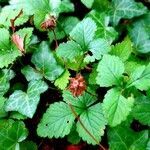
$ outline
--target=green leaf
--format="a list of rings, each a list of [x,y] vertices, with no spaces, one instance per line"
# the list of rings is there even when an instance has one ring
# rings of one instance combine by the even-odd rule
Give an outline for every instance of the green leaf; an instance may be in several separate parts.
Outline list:
[[[29,66],[26,66],[21,70],[22,74],[26,77],[27,81],[38,80],[43,78],[43,76],[35,69],[28,65]]]
[[[4,6],[0,14],[0,25],[2,25],[6,27],[7,28],[11,27],[11,24],[10,19],[14,19],[19,13],[21,11],[20,7],[19,9],[12,9],[12,7],[10,6],[6,6],[5,8]],[[29,18],[28,15],[27,15],[23,13],[19,18],[17,18],[14,24],[15,26],[19,26],[23,24],[28,21]]]
[[[148,131],[144,131],[137,133],[133,131],[129,128],[124,128],[126,127],[117,126],[119,127],[109,129],[108,136],[110,149],[113,150],[144,150],[146,149],[146,145],[148,140]]]
[[[106,124],[106,120],[103,115],[102,110],[101,104],[99,103],[97,104],[93,106],[92,106],[86,110],[80,115],[80,119],[82,123],[83,123],[85,128],[93,135],[94,139],[91,137],[83,127],[79,121],[78,120],[77,127],[77,131],[80,137],[89,144],[95,145],[99,143],[101,141],[101,137],[104,133],[105,126]]]
[[[127,37],[120,43],[118,43],[114,46],[112,48],[111,54],[114,55],[118,56],[124,63],[127,59],[128,59],[132,52],[132,44],[129,38]]]
[[[144,6],[142,3],[138,3],[133,0],[112,0],[112,8],[110,13],[111,15],[113,24],[116,25],[119,23],[120,19],[124,18],[125,19],[131,19],[131,18],[145,14],[147,12],[147,8],[145,7]]]
[[[109,90],[105,96],[103,103],[103,110],[106,117],[108,121],[108,124],[113,127],[119,124],[123,121],[126,120],[126,119],[130,112],[132,108],[134,101],[133,97],[125,98],[125,97],[121,95],[121,91],[120,91],[117,89],[112,89],[110,90]]]
[[[4,36],[0,36],[0,68],[7,67],[8,67],[8,65],[13,63],[13,61],[15,61],[17,57],[21,55],[21,53],[16,49],[12,49],[10,41],[9,37],[10,39],[10,36],[8,30],[2,28],[1,30],[0,28],[0,34]]]
[[[150,150],[150,139],[147,144],[146,150]]]
[[[91,57],[97,59],[95,60],[100,60],[102,56],[103,55],[108,53],[111,49],[110,45],[108,43],[105,39],[95,39],[97,40],[93,40],[89,45],[89,51],[91,51],[93,55],[91,56],[87,55],[88,57],[89,60]]]
[[[5,110],[8,111],[17,111],[22,114],[30,118],[32,118],[35,112],[40,99],[40,94],[47,90],[48,87],[46,83],[45,82],[40,80],[38,81],[35,80],[35,81],[30,82],[28,88],[27,93],[24,92],[20,90],[15,91],[12,95],[10,95],[9,99],[6,101],[5,106]]]
[[[142,124],[146,125],[150,125],[150,99],[148,97],[142,96],[143,97],[138,97],[135,102],[135,106],[133,108],[132,114],[135,119],[140,121]]]
[[[4,104],[6,100],[4,97],[0,96],[0,118],[2,118],[6,116],[7,114],[7,113],[4,108]]]
[[[70,3],[70,0],[62,0],[61,4],[59,8],[60,8],[60,12],[73,12],[74,10],[74,5],[71,1]]]
[[[57,138],[60,137],[64,137],[64,136],[69,134],[74,122],[75,118],[71,111],[71,110],[67,104],[63,102],[57,102],[55,103],[50,105],[50,106],[47,110],[42,119],[39,125],[38,124],[37,132],[40,137],[47,137],[51,138],[53,137]]]
[[[58,21],[56,28],[54,30],[56,34],[56,39],[59,40],[64,38],[64,37],[69,35],[69,34],[79,21],[80,20],[76,17],[70,16],[65,18],[63,17],[58,18],[58,19],[57,23]],[[55,39],[55,37],[52,31],[48,34],[50,41],[51,41]]]
[[[81,1],[86,7],[91,8],[94,2],[94,0],[87,0],[89,1],[85,0],[81,0]]]
[[[14,72],[11,70],[4,69],[0,71],[0,96],[2,96],[7,92],[10,87],[9,81],[15,76]]]
[[[28,134],[27,129],[26,130],[25,126],[23,122],[16,121],[15,123],[13,120],[1,120],[0,123],[0,149],[3,150],[13,150],[18,148],[19,147],[19,143],[20,143],[25,140]]]
[[[59,45],[59,46],[56,50],[56,52],[57,56],[61,58],[66,61],[66,60],[70,60],[71,62],[75,62],[75,59],[80,56],[84,54],[83,53],[81,46],[80,48],[80,45],[73,41],[68,41],[67,43],[63,43]],[[76,63],[78,63],[77,61]]]
[[[97,84],[98,84],[102,87],[108,87],[114,85],[120,85],[121,83],[122,74],[124,73],[124,65],[120,59],[119,57],[108,55],[104,55],[101,61],[99,62],[97,70],[98,71],[98,75],[96,79],[97,80]]]
[[[96,29],[96,25],[94,21],[90,18],[87,18],[77,24],[73,29],[70,34],[71,39],[72,39],[78,43],[82,48],[85,51],[89,50],[87,49],[89,44],[94,38]]]
[[[137,52],[144,53],[149,53],[150,51],[149,46],[150,48],[150,33],[149,31],[143,22],[142,22],[143,20],[139,21],[136,21],[133,25],[128,28],[129,34],[130,37],[133,42]],[[141,36],[142,38],[142,39],[140,38]]]
[[[66,91],[63,92],[63,99],[66,103],[71,104],[74,106],[83,110],[91,105],[97,100],[97,96],[96,95],[93,91],[88,89],[89,90],[88,94],[87,92],[84,92],[81,96],[75,97],[73,96],[71,92],[66,90]]]
[[[31,28],[26,28],[20,29],[20,30],[16,32],[22,39],[25,39],[24,45],[25,43],[25,49],[29,44],[31,39],[30,39],[32,35],[33,29],[34,28],[29,27]]]
[[[10,39],[9,31],[7,29],[1,28],[0,30],[0,34],[4,36],[0,36],[0,53],[2,50],[6,50],[10,48],[9,44],[10,45],[9,37]]]
[[[96,78],[98,73],[97,70],[97,64],[94,64],[93,67],[92,71],[89,76],[89,81],[88,79],[89,83],[90,84],[96,84]]]
[[[134,72],[131,74],[130,79],[128,82],[127,88],[128,87],[135,86],[137,89],[142,90],[148,90],[150,87],[150,64],[146,65],[148,66],[143,66],[145,65],[136,68]]]
[[[94,20],[97,25],[97,29],[95,33],[97,39],[98,38],[103,38],[111,43],[117,38],[118,34],[117,32],[113,27],[109,26],[110,19],[111,18],[104,13],[100,13],[95,11],[92,11],[89,16]],[[98,4],[101,5],[101,4],[102,3]]]
[[[79,135],[77,131],[76,130],[76,124],[74,123],[70,133],[67,137],[67,139],[70,143],[75,144],[79,144],[79,143],[81,139],[81,137],[79,137]]]
[[[30,141],[25,141],[21,143],[20,144],[20,150],[37,150],[38,148],[36,144],[34,142]]]
[[[54,85],[58,87],[62,90],[64,90],[67,86],[67,85],[69,82],[70,73],[67,69],[57,80],[56,78]]]
[[[46,42],[42,42],[39,47],[32,56],[32,60],[31,60],[34,64],[39,72],[41,72],[46,79],[52,81],[59,77],[63,72],[64,70],[56,61],[56,60],[52,52],[50,51],[49,46]]]

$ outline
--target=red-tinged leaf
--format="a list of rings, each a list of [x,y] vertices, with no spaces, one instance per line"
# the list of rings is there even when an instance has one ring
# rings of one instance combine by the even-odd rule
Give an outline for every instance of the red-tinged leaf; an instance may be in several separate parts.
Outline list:
[[[80,145],[70,145],[66,147],[66,150],[81,150],[82,146]]]
[[[19,35],[15,34],[12,35],[12,40],[13,42],[19,50],[23,53],[25,52],[24,45],[24,39],[22,39]]]

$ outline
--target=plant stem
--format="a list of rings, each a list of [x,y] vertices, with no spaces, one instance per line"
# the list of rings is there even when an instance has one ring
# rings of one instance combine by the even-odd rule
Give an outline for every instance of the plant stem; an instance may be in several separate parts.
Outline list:
[[[99,142],[88,130],[84,125],[81,120],[80,118],[74,109],[72,104],[70,103],[69,102],[69,107],[70,107],[72,112],[79,122],[80,123],[82,127],[93,140],[100,146],[101,149],[102,147],[102,150],[106,150]]]

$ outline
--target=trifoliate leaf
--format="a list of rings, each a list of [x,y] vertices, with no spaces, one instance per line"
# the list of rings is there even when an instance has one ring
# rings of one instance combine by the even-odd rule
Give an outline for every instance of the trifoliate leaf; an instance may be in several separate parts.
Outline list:
[[[98,74],[97,79],[96,77],[97,83],[98,84],[102,87],[108,87],[114,85],[120,85],[121,83],[122,74],[124,73],[124,65],[120,59],[119,57],[108,55],[104,55],[101,61],[99,62],[97,70]]]
[[[62,39],[66,36],[68,36],[71,31],[76,25],[79,21],[80,20],[76,17],[70,16],[72,17],[68,17],[64,18],[65,17],[58,18],[58,19],[57,23],[58,21],[56,28],[54,30],[56,34],[56,38],[57,40]],[[55,39],[53,32],[52,31],[50,32],[49,33],[48,35],[51,42],[52,41]]]
[[[9,81],[15,76],[14,72],[11,70],[4,69],[0,71],[0,96],[3,96],[7,91],[10,87]]]
[[[146,125],[150,125],[150,110],[149,112],[150,108],[150,99],[148,97],[142,96],[144,97],[138,97],[135,102],[135,106],[133,108],[132,114],[135,119],[140,121],[142,124]]]
[[[146,149],[146,145],[148,140],[148,131],[144,131],[137,133],[130,129],[131,128],[127,128],[119,126],[115,128],[110,128],[108,134],[109,144],[109,148],[112,150],[144,150]]]
[[[37,134],[42,137],[47,137],[51,138],[53,137],[57,138],[60,137],[64,137],[64,136],[69,134],[74,122],[75,118],[69,107],[66,103],[62,102],[57,102],[55,103],[50,105],[50,106],[44,115],[39,125],[38,126],[37,130]]]
[[[20,143],[26,139],[28,134],[27,129],[26,129],[24,124],[23,122],[15,121],[15,122],[12,120],[1,120],[0,123],[1,124],[0,131],[0,149],[3,150],[10,149],[8,150],[18,149],[19,145],[19,143]]]
[[[5,8],[4,6],[0,14],[0,25],[2,25],[6,27],[7,28],[8,28],[12,25],[11,24],[10,20],[13,19],[20,13],[21,9],[22,8],[16,9],[12,9],[12,7],[10,6],[6,6]],[[20,17],[16,19],[14,23],[15,26],[18,26],[23,24],[28,21],[29,18],[27,14],[26,16],[23,11],[23,14],[19,16]]]
[[[102,56],[102,55],[107,54],[111,49],[110,45],[108,43],[105,39],[97,39],[93,41],[89,44],[89,51],[91,51],[93,55],[89,57],[93,57],[97,60],[100,60]]]
[[[94,21],[91,18],[87,18],[77,24],[73,29],[70,34],[71,39],[72,39],[78,43],[84,51],[88,51],[88,49],[87,49],[89,44],[93,39],[95,35],[96,27],[96,25]]]
[[[76,97],[73,96],[71,92],[66,90],[66,91],[63,92],[63,99],[66,103],[71,104],[72,104],[72,105],[84,110],[85,108],[90,106],[91,105],[97,100],[97,96],[96,95],[93,91],[89,91],[89,93],[85,92],[80,96]]]
[[[106,120],[103,115],[102,110],[101,104],[99,103],[95,105],[88,108],[80,115],[80,119],[81,121],[84,125],[84,127],[83,127],[79,121],[77,123],[77,131],[80,137],[89,144],[93,144],[94,145],[98,144],[101,140],[101,137],[104,133],[105,126],[106,124]],[[84,128],[85,127],[90,133],[91,134],[90,136]],[[93,135],[93,139],[92,137]]]
[[[148,66],[144,66],[144,65],[137,68],[135,70],[131,75],[130,80],[129,79],[128,83],[127,87],[135,86],[137,89],[142,90],[148,90],[150,87],[150,64],[146,65]]]
[[[0,118],[2,118],[6,116],[7,114],[7,113],[4,108],[4,104],[6,100],[4,97],[0,96]]]
[[[40,80],[36,81],[37,80],[30,82],[28,88],[27,93],[24,92],[20,90],[15,91],[12,95],[10,95],[9,99],[6,101],[5,106],[5,110],[8,111],[17,111],[22,114],[30,118],[32,118],[35,112],[40,99],[40,94],[47,90],[48,87],[47,84],[43,81]]]
[[[98,38],[104,38],[104,39],[109,41],[109,43],[111,43],[117,38],[118,34],[117,32],[113,27],[109,26],[110,19],[111,18],[104,13],[99,14],[101,13],[94,11],[93,11],[90,13],[90,17],[95,21],[97,25],[97,29],[95,33],[97,39]],[[101,5],[101,4],[102,3],[98,4]]]
[[[144,6],[142,3],[138,3],[133,0],[112,0],[112,6],[111,13],[112,21],[114,25],[117,25],[121,18],[130,19],[134,17],[142,15],[146,13],[147,11],[146,7],[144,7]]]
[[[137,21],[131,26],[130,27],[128,30],[129,30],[129,35],[134,44],[136,51],[142,53],[149,53],[150,51],[149,46],[150,48],[150,32],[142,21],[143,21],[142,19],[141,21]],[[141,37],[143,38],[140,38]]]
[[[67,69],[57,80],[56,78],[54,85],[58,87],[62,90],[64,90],[67,86],[67,85],[69,82],[70,73]]]
[[[129,38],[127,37],[120,43],[118,43],[114,46],[112,48],[111,54],[114,55],[118,56],[123,62],[127,60],[129,57],[132,51],[132,44]]]
[[[94,2],[94,0],[87,0],[89,1],[85,0],[81,0],[81,1],[86,7],[91,8]]]
[[[35,69],[28,65],[29,66],[25,66],[21,71],[23,75],[24,73],[25,78],[26,76],[27,81],[38,80],[43,78],[42,74]]]
[[[113,89],[109,90],[105,96],[103,103],[103,109],[106,119],[107,117],[108,123],[109,125],[113,127],[119,124],[126,119],[130,112],[134,102],[134,99],[132,97],[126,98],[125,97],[121,95],[121,91],[120,91],[117,89]]]
[[[45,78],[51,81],[55,80],[57,78],[62,74],[64,70],[57,62],[52,52],[50,51],[48,43],[44,42],[42,42],[39,47],[40,48],[36,50],[32,57],[32,64],[33,62],[39,72],[41,72]]]

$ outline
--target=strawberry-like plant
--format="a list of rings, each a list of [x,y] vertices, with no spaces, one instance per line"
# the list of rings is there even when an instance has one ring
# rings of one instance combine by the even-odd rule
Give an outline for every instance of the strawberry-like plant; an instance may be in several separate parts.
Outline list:
[[[149,1],[139,0],[83,0],[79,1],[71,0],[0,0],[0,106],[0,150],[14,150],[61,149],[84,149],[137,150],[150,150],[150,47],[150,23]],[[57,145],[62,144],[60,147]],[[73,144],[78,146],[69,145]]]

